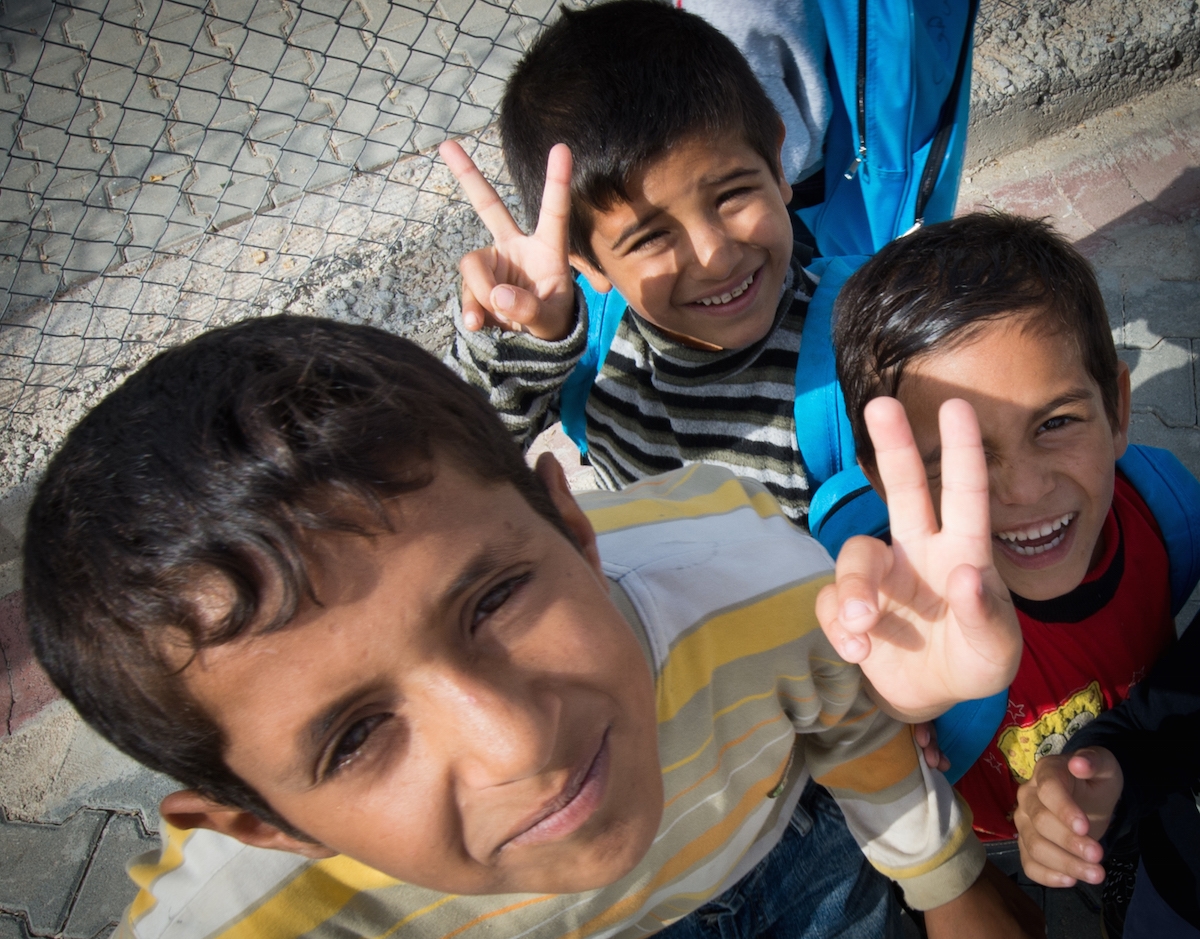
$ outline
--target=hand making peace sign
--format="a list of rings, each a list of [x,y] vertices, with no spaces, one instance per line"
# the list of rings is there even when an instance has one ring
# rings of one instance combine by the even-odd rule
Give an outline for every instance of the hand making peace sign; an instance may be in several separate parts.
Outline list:
[[[986,697],[1009,686],[1020,661],[1021,635],[1012,601],[993,564],[987,470],[978,423],[971,405],[957,398],[943,403],[939,414],[942,484],[940,531],[932,505],[925,470],[902,405],[893,398],[877,398],[867,405],[865,418],[876,452],[876,465],[886,491],[893,545],[862,536],[847,541],[836,561],[836,583],[823,588],[817,600],[818,617],[829,640],[842,658],[859,664],[875,691],[875,700],[888,703],[891,712],[912,722],[939,715],[957,701]]]
[[[458,143],[446,140],[438,149],[494,240],[494,245],[466,254],[459,264],[463,280],[462,309],[464,323],[470,331],[490,326],[526,332],[542,340],[560,340],[570,334],[575,322],[574,287],[568,252],[568,226],[570,207],[571,153],[564,143],[555,145],[548,154],[546,179],[537,226],[532,236],[523,233],[496,192]]]

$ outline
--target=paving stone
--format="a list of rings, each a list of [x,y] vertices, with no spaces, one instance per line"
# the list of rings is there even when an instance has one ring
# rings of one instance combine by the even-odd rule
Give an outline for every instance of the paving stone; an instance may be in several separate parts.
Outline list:
[[[6,908],[25,915],[33,932],[43,935],[57,934],[63,929],[70,911],[71,902],[79,886],[108,817],[104,812],[82,811],[60,825],[36,824],[0,820],[0,894]]]
[[[1197,335],[1200,331],[1197,313],[1200,309],[1200,281],[1147,279],[1126,286],[1124,294],[1125,341],[1128,345],[1142,347],[1156,345],[1163,337],[1185,337]]]
[[[22,919],[9,913],[0,912],[0,939],[31,939]]]
[[[124,910],[133,899],[137,889],[126,873],[126,865],[132,858],[160,847],[159,839],[148,835],[134,816],[112,815],[105,827],[62,934],[69,939],[90,939],[110,924],[116,924]]]
[[[1194,385],[1195,357],[1190,339],[1163,339],[1151,348],[1119,349],[1119,356],[1130,364],[1133,389],[1133,405],[1136,410],[1154,412],[1169,426],[1185,427],[1197,424],[1196,401]]]
[[[1131,442],[1167,448],[1180,459],[1196,477],[1200,479],[1200,428],[1192,427],[1168,427],[1153,413],[1134,413],[1131,418],[1130,433]]]

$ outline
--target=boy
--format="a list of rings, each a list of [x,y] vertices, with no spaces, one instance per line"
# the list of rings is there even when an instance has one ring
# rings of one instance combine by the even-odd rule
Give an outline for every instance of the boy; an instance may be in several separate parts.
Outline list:
[[[1015,820],[1019,832],[1022,864],[1029,877],[1048,886],[1070,887],[1079,879],[1096,884],[1103,879],[1101,837],[1108,841],[1123,828],[1136,825],[1141,859],[1124,929],[1125,939],[1200,939],[1200,763],[1200,632],[1194,621],[1170,656],[1165,656],[1135,688],[1127,701],[1095,720],[1069,741],[1063,753],[1039,760],[1031,780],[1021,786]]]
[[[588,345],[588,310],[572,279],[573,266],[599,294],[615,289],[630,304],[585,403],[587,455],[602,488],[615,490],[642,478],[705,460],[766,485],[790,519],[803,525],[812,487],[797,441],[794,408],[797,364],[808,301],[817,284],[803,269],[809,254],[794,245],[788,203],[792,193],[779,164],[784,126],[746,62],[728,39],[699,17],[651,0],[620,0],[564,14],[537,39],[508,81],[499,116],[505,159],[529,218],[539,220],[534,235],[524,236],[496,195],[456,142],[446,142],[440,150],[495,239],[495,245],[464,256],[462,318],[448,361],[462,377],[485,391],[518,441],[525,444],[558,418],[563,387]]]
[[[142,890],[122,928],[122,935],[637,935],[751,917],[743,934],[882,934],[891,891],[869,870],[813,776],[832,788],[871,861],[902,881],[911,903],[930,910],[931,934],[960,935],[965,911],[980,934],[1013,935],[997,893],[977,878],[983,855],[942,777],[923,768],[909,733],[870,704],[856,668],[835,660],[810,611],[830,573],[827,554],[788,523],[763,488],[711,467],[693,467],[617,495],[597,495],[584,516],[550,457],[532,473],[486,401],[413,344],[367,327],[280,316],[221,329],[156,357],[80,422],[52,462],[30,510],[25,565],[27,612],[40,660],[84,717],[126,752],[194,787],[164,799],[165,852],[131,869]],[[852,600],[880,612],[867,671],[879,692],[920,718],[979,688],[1002,689],[1015,667],[1020,636],[990,558],[980,498],[958,502],[943,533],[911,526],[887,575],[852,569],[819,595],[826,612]],[[947,407],[948,477],[980,492],[984,469],[969,409]],[[885,479],[916,459],[902,426],[876,428],[896,446]]]
[[[1086,260],[1044,222],[996,214],[975,214],[925,228],[888,246],[855,273],[838,298],[834,338],[838,368],[863,470],[879,492],[884,493],[863,415],[868,400],[892,394],[903,403],[934,494],[942,484],[936,417],[941,402],[960,397],[971,403],[978,416],[989,466],[992,541],[996,565],[1016,604],[1025,646],[1003,720],[986,750],[956,785],[973,811],[975,829],[984,840],[1013,839],[1017,786],[1029,778],[1039,757],[1060,752],[1073,733],[1124,698],[1174,638],[1167,555],[1158,525],[1142,497],[1115,467],[1126,448],[1131,397],[1128,366],[1118,360],[1095,277]],[[854,660],[855,649],[835,643],[842,655]]]

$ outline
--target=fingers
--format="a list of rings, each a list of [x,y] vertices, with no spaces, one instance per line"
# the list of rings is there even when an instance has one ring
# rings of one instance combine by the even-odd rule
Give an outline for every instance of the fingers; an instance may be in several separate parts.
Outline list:
[[[1018,838],[1022,866],[1027,876],[1039,884],[1050,887],[1072,887],[1078,881],[1099,885],[1104,879],[1105,873],[1101,865],[1088,863],[1040,836]]]
[[[490,185],[471,159],[456,141],[446,140],[439,147],[439,153],[451,170],[481,220],[498,243],[515,235],[523,234],[494,188]]]
[[[865,536],[858,536],[848,540],[841,549],[836,564],[835,584],[823,589],[825,608],[817,612],[827,636],[840,656],[850,662],[860,662],[869,654],[871,645],[867,634],[877,623],[880,615],[879,589],[891,566],[892,556],[890,548],[882,542]]]
[[[974,564],[960,564],[951,571],[946,582],[946,598],[964,640],[974,652],[978,665],[970,678],[973,697],[987,697],[1008,688],[1015,676],[1020,663],[1022,643],[1020,627],[1010,595],[997,576],[986,580]]]
[[[571,195],[570,188],[572,168],[572,158],[568,146],[560,143],[551,148],[547,160],[546,177],[535,236],[544,243],[561,250],[564,260],[567,256]]]
[[[839,622],[837,588],[835,584],[829,584],[822,588],[817,597],[816,608],[818,620],[827,638],[837,654],[844,660],[851,663],[860,663],[867,658],[870,652],[870,639],[866,636],[854,635],[846,631]]]
[[[1075,802],[1076,780],[1070,770],[1067,758],[1060,756],[1046,756],[1039,761],[1031,781],[1021,786],[1018,792],[1018,807],[1014,817],[1018,830],[1023,866],[1031,878],[1048,886],[1070,886],[1078,879],[1092,884],[1101,882],[1105,873],[1099,863],[1104,854],[1100,844],[1087,836],[1088,822],[1084,812]]]
[[[884,485],[893,540],[898,543],[935,533],[937,528],[924,465],[916,445],[902,405],[894,398],[880,397],[868,402],[863,415],[875,450],[877,468]]]
[[[913,726],[914,738],[928,767],[944,772],[950,768],[950,762],[937,745],[936,731],[933,722],[921,722]]]
[[[971,405],[960,399],[952,399],[943,403],[939,412],[939,427],[941,442],[941,516],[944,532],[963,539],[964,547],[976,545],[978,557],[961,556],[963,562],[972,561],[982,566],[991,566],[991,537],[988,472],[977,418]]]

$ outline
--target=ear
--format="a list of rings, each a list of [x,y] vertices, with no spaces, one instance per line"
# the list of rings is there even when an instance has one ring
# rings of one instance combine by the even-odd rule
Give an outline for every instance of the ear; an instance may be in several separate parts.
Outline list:
[[[182,829],[205,828],[226,835],[250,846],[290,852],[311,858],[324,858],[336,856],[337,852],[317,843],[303,840],[288,834],[250,812],[219,803],[194,790],[184,790],[167,795],[160,804],[160,813],[163,819],[173,826]]]
[[[886,493],[881,478],[878,473],[877,467],[873,464],[869,465],[859,458],[857,462],[864,475],[882,501],[886,502]]]
[[[570,265],[582,274],[594,290],[600,293],[607,293],[613,288],[612,283],[599,268],[578,254],[570,253],[569,258]]]
[[[1125,362],[1119,359],[1117,374],[1118,399],[1117,403],[1118,419],[1117,424],[1113,427],[1114,445],[1114,452],[1117,459],[1124,455],[1128,445],[1128,434],[1131,412],[1131,379],[1129,365]]]
[[[585,558],[601,577],[603,575],[595,532],[589,520],[576,501],[570,490],[562,467],[554,456],[548,452],[540,455],[536,463],[535,471],[549,492],[552,500],[567,526],[576,539]]]

